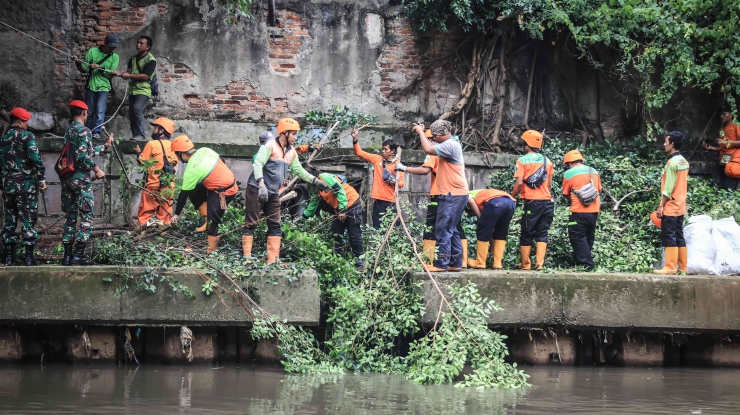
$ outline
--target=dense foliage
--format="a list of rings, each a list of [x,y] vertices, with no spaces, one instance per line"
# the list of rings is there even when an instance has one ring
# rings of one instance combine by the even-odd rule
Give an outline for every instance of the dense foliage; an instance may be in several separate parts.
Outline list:
[[[548,29],[566,30],[566,34],[573,38],[584,57],[590,58],[589,47],[598,43],[617,49],[620,57],[613,68],[625,78],[634,79],[643,96],[647,109],[663,107],[682,87],[691,86],[727,93],[727,100],[734,105],[735,99],[740,96],[740,44],[737,40],[737,32],[740,27],[740,2],[732,0],[606,0],[403,0],[403,12],[419,30],[446,30],[458,26],[470,33],[491,33],[501,30],[502,22],[513,20],[534,39],[541,39],[544,31]]]

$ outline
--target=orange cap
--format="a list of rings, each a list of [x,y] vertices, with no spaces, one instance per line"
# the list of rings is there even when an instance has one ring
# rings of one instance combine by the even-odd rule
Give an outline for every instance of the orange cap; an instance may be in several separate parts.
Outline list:
[[[522,134],[522,138],[529,147],[536,148],[541,148],[542,144],[543,136],[542,134],[536,131],[532,130],[527,130]]]
[[[186,152],[195,147],[190,138],[185,135],[176,137],[171,144],[171,150],[174,152]]]
[[[276,134],[279,134],[285,131],[299,131],[300,127],[299,123],[295,120],[291,118],[284,118],[279,120],[277,126],[276,130]]]
[[[572,150],[565,154],[564,159],[564,164],[565,164],[577,161],[585,162],[585,160],[580,151],[576,150]]]
[[[661,228],[662,223],[662,219],[657,216],[657,211],[655,211],[650,214],[650,219],[652,220],[653,224],[659,228]]]
[[[22,108],[18,107],[17,107],[13,109],[12,109],[10,113],[11,116],[15,118],[19,119],[23,121],[27,121],[31,119],[31,114],[26,110]]]
[[[69,107],[72,108],[79,108],[84,110],[88,110],[88,106],[83,101],[79,100],[74,100],[69,103]]]
[[[159,126],[163,128],[170,136],[174,133],[175,127],[175,125],[173,121],[167,118],[161,117],[159,117],[154,121],[150,124],[154,126]]]

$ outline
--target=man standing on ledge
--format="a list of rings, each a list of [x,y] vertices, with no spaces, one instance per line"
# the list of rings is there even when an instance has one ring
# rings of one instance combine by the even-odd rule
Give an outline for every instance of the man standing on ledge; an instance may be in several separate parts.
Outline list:
[[[542,145],[543,135],[535,130],[527,130],[522,135],[527,153],[517,160],[514,177],[516,181],[511,195],[515,198],[520,194],[524,202],[524,210],[521,221],[520,251],[521,261],[519,268],[523,270],[532,270],[531,251],[532,242],[536,240],[537,244],[535,270],[543,269],[548,239],[548,232],[551,226],[554,214],[554,201],[551,195],[552,178],[554,173],[552,162],[540,153]]]
[[[103,146],[93,146],[91,130],[84,126],[88,116],[88,106],[80,100],[73,100],[69,105],[73,122],[67,130],[64,137],[64,144],[70,143],[75,154],[74,173],[66,179],[61,180],[62,191],[61,200],[62,209],[65,213],[65,220],[62,240],[64,248],[64,254],[63,265],[94,265],[85,255],[85,247],[90,238],[93,227],[94,198],[91,180],[104,178],[105,174],[94,162],[93,157],[99,154],[112,144],[114,136],[110,136]],[[79,216],[79,231],[77,226]],[[74,253],[72,248],[74,243]]]
[[[34,255],[35,246],[38,241],[38,234],[34,228],[38,217],[38,190],[44,192],[47,187],[45,176],[45,168],[37,147],[34,134],[27,130],[31,114],[23,108],[15,108],[10,112],[11,126],[7,133],[0,140],[0,152],[2,185],[5,214],[3,237],[6,249],[4,265],[13,265],[14,249],[17,239],[16,227],[19,218],[22,226],[22,238],[25,249],[25,266],[37,266]]]
[[[155,76],[156,66],[156,60],[150,52],[153,45],[152,39],[147,36],[141,36],[138,40],[136,47],[137,51],[137,55],[131,57],[128,63],[127,71],[123,73],[114,72],[114,74],[130,81],[129,92],[130,90],[129,107],[130,128],[132,132],[132,140],[143,141],[146,136],[146,121],[144,117],[144,109],[148,102],[152,98],[151,79]]]
[[[428,272],[461,271],[463,257],[461,239],[462,235],[457,228],[467,204],[469,189],[465,174],[465,167],[462,147],[457,137],[451,135],[452,127],[451,122],[444,120],[437,120],[430,126],[432,138],[437,144],[435,145],[426,137],[424,125],[416,125],[413,129],[420,137],[422,148],[426,154],[437,156],[439,160],[437,175],[437,185],[440,193],[437,211],[437,220],[435,226],[435,236],[438,252],[432,266],[426,265]]]
[[[434,256],[436,243],[435,234],[435,229],[440,192],[437,185],[437,173],[439,162],[439,158],[435,155],[426,155],[424,163],[419,167],[406,166],[399,162],[396,165],[395,170],[416,175],[431,175],[430,198],[427,207],[425,222],[425,230],[423,236],[423,250],[422,255],[431,266]],[[468,241],[466,236],[462,227],[462,221],[460,221],[457,227],[458,231],[461,236],[461,242],[463,253],[463,262],[462,267],[467,269],[468,263],[467,255],[468,245]],[[425,130],[425,137],[432,138],[431,129]]]
[[[86,126],[92,130],[93,139],[100,139],[101,126],[104,121],[107,105],[107,98],[112,88],[110,80],[119,64],[119,57],[114,51],[119,45],[119,40],[117,34],[108,34],[105,38],[104,45],[92,48],[85,55],[84,61],[80,61],[78,57],[74,56],[72,58],[80,72],[88,73],[84,94],[84,101],[92,111]]]
[[[395,195],[395,186],[397,180],[399,189],[404,186],[404,176],[403,172],[399,172],[396,177],[396,152],[399,144],[393,140],[385,140],[382,144],[381,155],[373,154],[363,151],[359,144],[357,130],[353,130],[351,133],[353,141],[354,152],[359,157],[373,165],[373,179],[371,197],[373,199],[372,218],[373,227],[378,230],[381,226],[381,221],[383,214],[390,211],[390,214],[396,214]]]
[[[661,200],[657,212],[657,217],[662,219],[661,228],[661,242],[665,249],[665,267],[659,270],[653,270],[657,274],[675,274],[679,271],[687,272],[687,248],[683,233],[684,216],[687,210],[686,200],[687,194],[687,183],[689,171],[689,163],[679,152],[685,137],[679,132],[675,131],[666,135],[664,143],[664,149],[668,155],[668,159],[663,171],[661,182]]]
[[[600,195],[602,188],[600,176],[593,168],[586,166],[584,156],[577,150],[572,150],[564,155],[564,164],[567,169],[564,175],[562,193],[571,199],[570,217],[568,223],[568,232],[573,251],[573,257],[577,266],[582,266],[591,271],[594,267],[592,253],[595,237],[596,224],[600,210]],[[591,187],[595,194],[587,194]]]

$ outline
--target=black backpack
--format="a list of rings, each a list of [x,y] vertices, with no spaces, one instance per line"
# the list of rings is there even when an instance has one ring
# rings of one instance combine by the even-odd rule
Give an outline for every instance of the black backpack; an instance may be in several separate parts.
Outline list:
[[[162,170],[163,174],[172,175],[176,174],[176,169],[173,165],[169,160],[167,154],[161,141],[162,140],[156,140],[159,142],[163,152],[163,166]],[[160,179],[160,187],[169,187],[169,183],[163,183]]]

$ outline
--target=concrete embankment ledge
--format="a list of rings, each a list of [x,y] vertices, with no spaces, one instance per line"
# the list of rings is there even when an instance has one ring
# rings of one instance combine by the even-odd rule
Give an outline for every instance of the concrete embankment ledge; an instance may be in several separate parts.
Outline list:
[[[465,270],[460,273],[435,274],[435,278],[444,285],[474,282],[483,297],[492,299],[504,310],[491,315],[489,322],[493,327],[539,327],[598,328],[671,331],[740,331],[740,277],[698,276],[668,276],[629,274],[583,273],[560,273],[509,271]],[[439,307],[439,294],[425,273],[416,273],[414,279],[423,283],[423,293],[427,302],[423,322],[429,325],[433,324]]]
[[[155,280],[158,289],[153,293],[137,291],[135,279],[129,279],[127,290],[120,291],[127,274],[134,277],[145,272],[144,268],[121,268],[110,266],[76,267],[41,266],[37,267],[0,267],[0,321],[14,323],[73,323],[103,325],[142,325],[245,326],[252,320],[238,304],[229,283],[221,281],[224,287],[207,296],[200,292],[205,280],[200,274],[190,269],[172,268],[159,273],[172,277],[189,288],[196,294],[195,298],[186,298],[182,293],[173,291],[168,284]],[[304,270],[295,281],[288,281],[287,276],[292,275],[292,270],[263,272],[254,271],[242,284],[242,288],[255,293],[261,308],[293,325],[318,325],[320,309],[317,274],[312,270]]]

